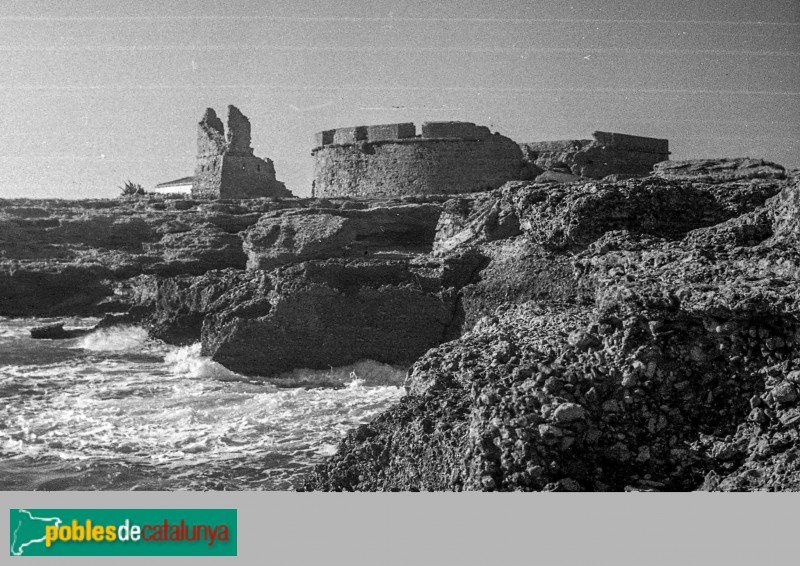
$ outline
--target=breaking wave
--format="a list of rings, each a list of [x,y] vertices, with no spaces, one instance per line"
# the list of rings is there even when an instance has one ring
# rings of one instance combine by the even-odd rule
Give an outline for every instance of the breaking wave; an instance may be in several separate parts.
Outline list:
[[[149,338],[146,330],[140,327],[132,326],[124,326],[98,330],[81,338],[77,342],[76,347],[87,350],[98,351],[127,351],[142,350]]]
[[[293,386],[334,387],[346,386],[350,387],[365,386],[403,386],[407,372],[405,368],[390,365],[372,360],[362,360],[353,364],[323,370],[305,369],[296,369],[282,374],[273,380],[274,383],[280,383]]]
[[[269,380],[244,377],[201,355],[199,344],[177,348],[149,338],[144,329],[133,327],[103,329],[79,338],[64,340],[32,340],[28,331],[43,320],[0,321],[0,455],[0,489],[150,489],[292,489],[317,462],[334,453],[344,434],[373,418],[403,396],[404,369],[366,360],[345,367],[322,370],[297,370]]]
[[[181,347],[167,353],[164,360],[173,375],[183,375],[196,378],[232,381],[249,381],[249,379],[228,369],[207,357],[201,355],[201,344],[197,343],[190,346]]]

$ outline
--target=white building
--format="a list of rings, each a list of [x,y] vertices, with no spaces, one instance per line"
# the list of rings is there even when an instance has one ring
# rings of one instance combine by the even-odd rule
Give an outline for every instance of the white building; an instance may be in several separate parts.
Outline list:
[[[152,194],[158,194],[165,195],[169,194],[190,195],[194,177],[185,177],[183,178],[163,183],[156,185],[155,188],[148,192]]]

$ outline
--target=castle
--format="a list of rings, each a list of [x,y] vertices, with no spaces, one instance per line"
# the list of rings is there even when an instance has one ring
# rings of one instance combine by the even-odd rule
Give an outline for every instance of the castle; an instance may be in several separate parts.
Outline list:
[[[601,179],[610,175],[621,177],[649,175],[655,164],[669,159],[669,140],[598,131],[589,139],[518,143],[486,127],[467,122],[423,122],[419,132],[413,122],[331,129],[317,133],[312,155],[314,159],[312,197],[352,197],[363,198],[480,192],[497,188],[509,181],[524,180],[567,182],[585,179]],[[228,133],[213,109],[208,108],[198,126],[198,151],[194,177],[159,184],[153,192],[170,193],[190,192],[193,198],[239,199],[294,196],[276,177],[272,160],[256,157],[251,146],[251,126],[249,120],[232,104],[228,109]]]
[[[251,145],[251,126],[249,120],[232,104],[228,109],[228,129],[226,138],[224,126],[212,108],[208,108],[198,126],[198,151],[195,171],[191,191],[192,198],[208,198],[243,199],[249,198],[293,196],[283,183],[277,181],[272,160],[255,157]]]
[[[521,148],[512,140],[497,133],[493,134],[486,127],[464,122],[425,122],[418,137],[414,123],[406,123],[356,127],[324,131],[316,135],[316,146],[312,152],[315,159],[313,188],[315,196],[325,197],[342,196],[368,197],[372,196],[475,192],[497,188],[508,180],[520,178],[523,156]]]
[[[599,179],[609,175],[637,176],[650,174],[654,164],[669,158],[668,140],[605,132],[594,132],[592,140],[568,140],[519,144],[485,127],[466,122],[427,122],[422,124],[419,136],[413,123],[402,123],[334,129],[317,133],[312,155],[315,159],[312,195],[319,197],[362,197],[465,193],[494,189],[511,180],[547,179],[546,172],[562,173],[560,180]]]

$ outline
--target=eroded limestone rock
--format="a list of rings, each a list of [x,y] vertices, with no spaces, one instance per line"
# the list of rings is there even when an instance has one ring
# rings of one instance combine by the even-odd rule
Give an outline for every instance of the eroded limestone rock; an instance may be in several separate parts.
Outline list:
[[[431,250],[441,207],[435,204],[420,204],[370,208],[365,210],[321,209],[311,208],[284,213],[280,212],[265,215],[244,235],[245,249],[248,255],[248,269],[271,269],[284,264],[307,260],[334,257],[371,257],[377,255],[388,258],[396,254],[425,253]]]

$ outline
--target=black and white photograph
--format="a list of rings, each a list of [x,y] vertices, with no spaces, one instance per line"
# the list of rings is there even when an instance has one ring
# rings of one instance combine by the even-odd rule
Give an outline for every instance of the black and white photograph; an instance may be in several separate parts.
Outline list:
[[[562,492],[784,492],[800,490],[800,7],[797,1],[499,0],[452,2],[395,1],[4,1],[0,12],[0,491]]]

